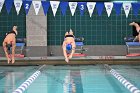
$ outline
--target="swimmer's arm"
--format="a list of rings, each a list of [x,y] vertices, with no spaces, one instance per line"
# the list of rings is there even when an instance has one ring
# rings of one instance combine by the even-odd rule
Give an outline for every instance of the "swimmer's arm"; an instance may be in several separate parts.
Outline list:
[[[63,54],[65,58],[65,60],[68,60],[66,49],[66,45],[64,40],[62,47],[63,49]]]
[[[71,53],[69,57],[70,60],[75,52],[75,47],[73,47]]]
[[[75,52],[76,45],[74,41],[72,44],[72,47],[73,45],[71,53],[69,57],[70,60]]]
[[[66,47],[65,40],[62,45],[62,48]]]
[[[7,48],[5,43],[3,41],[3,47],[7,60],[9,58]]]

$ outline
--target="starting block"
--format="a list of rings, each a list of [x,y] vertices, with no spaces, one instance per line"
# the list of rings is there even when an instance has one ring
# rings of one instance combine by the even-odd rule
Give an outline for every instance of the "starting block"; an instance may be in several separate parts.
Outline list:
[[[138,42],[126,42],[127,51],[127,55],[125,55],[129,57],[132,56],[140,56],[140,43]],[[134,52],[129,52],[131,51],[136,51]]]
[[[83,57],[88,56],[86,54],[76,53],[72,55],[75,57]],[[70,55],[69,53],[68,56]]]
[[[131,53],[126,55],[127,57],[131,57],[140,56],[140,53]]]
[[[75,50],[79,52],[79,50],[82,55],[84,51],[86,51],[88,50],[83,47],[84,45],[83,41],[84,43],[84,38],[82,37],[78,38],[75,38],[76,49]],[[77,53],[76,52],[76,54],[77,54]]]
[[[24,58],[24,55],[20,54],[15,54],[15,57],[18,58]],[[11,55],[7,55],[10,57],[11,57]]]

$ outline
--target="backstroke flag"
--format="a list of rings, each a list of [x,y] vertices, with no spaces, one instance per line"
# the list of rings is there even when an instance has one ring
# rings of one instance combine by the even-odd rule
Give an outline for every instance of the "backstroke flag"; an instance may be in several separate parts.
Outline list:
[[[138,13],[140,9],[140,3],[131,3],[132,5],[133,12],[136,17],[137,17]]]
[[[111,2],[106,2],[104,3],[107,13],[108,17],[109,17],[112,11],[113,5],[113,3]]]
[[[77,7],[77,2],[69,2],[69,5],[72,16],[74,16],[75,11]]]
[[[0,13],[3,7],[4,1],[6,0],[0,0]]]
[[[48,1],[41,1],[44,13],[46,15],[50,6],[50,2]]]
[[[92,16],[95,6],[96,2],[87,2],[87,7],[89,12],[90,18]]]
[[[60,1],[50,1],[50,3],[52,10],[54,17],[56,14],[57,10],[59,6]]]
[[[60,7],[63,17],[66,13],[67,8],[68,6],[68,2],[61,2],[60,5]]]
[[[8,15],[9,14],[13,4],[13,0],[5,0],[5,4]]]
[[[22,5],[22,0],[14,0],[14,4],[17,14],[18,15]]]
[[[38,15],[41,5],[41,1],[33,1],[32,4],[33,2],[33,6],[35,10],[36,15]]]
[[[113,6],[116,12],[117,17],[119,14],[120,16],[122,5],[122,3],[112,3],[115,5]]]
[[[124,2],[123,5],[124,10],[126,17],[127,18],[131,8],[131,3]]]
[[[86,2],[78,2],[78,6],[80,11],[80,15],[83,16],[84,14],[84,13],[86,6]]]
[[[29,10],[32,3],[32,1],[23,1],[23,3],[26,14],[27,15]]]
[[[102,2],[96,2],[96,8],[99,16],[101,16],[104,6],[104,3]]]

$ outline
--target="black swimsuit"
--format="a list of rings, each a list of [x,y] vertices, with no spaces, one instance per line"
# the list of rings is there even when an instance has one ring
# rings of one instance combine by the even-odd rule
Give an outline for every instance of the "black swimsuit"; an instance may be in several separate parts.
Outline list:
[[[69,37],[73,37],[74,39],[74,35],[66,35],[65,38]]]
[[[7,33],[6,32],[6,36],[9,34],[15,34],[15,37],[17,35],[15,31],[11,31]]]

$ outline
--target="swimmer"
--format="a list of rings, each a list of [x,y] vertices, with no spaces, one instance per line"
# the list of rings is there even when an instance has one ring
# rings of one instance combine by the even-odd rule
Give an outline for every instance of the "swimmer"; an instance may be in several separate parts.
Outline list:
[[[15,57],[14,59],[15,55],[16,41],[17,30],[17,26],[13,26],[13,27],[12,31],[11,31],[7,33],[6,32],[6,36],[3,42],[3,48],[7,59],[8,65],[11,61],[12,63],[12,65],[15,61]],[[9,58],[10,51],[11,48],[12,50],[12,54]],[[10,58],[11,56],[12,58],[13,59]]]
[[[132,26],[136,26],[135,27],[138,34],[134,39],[133,42],[136,42],[134,41],[139,40],[140,43],[140,26],[137,24],[139,23],[133,22],[128,25]]]
[[[62,49],[63,47],[63,54],[65,58],[65,60],[68,64],[69,60],[69,58],[70,60],[75,52],[76,44],[75,43],[75,39],[73,33],[73,32],[70,28],[70,31],[65,33],[65,38],[63,42]],[[69,52],[70,50],[69,57],[67,53],[68,52]]]

